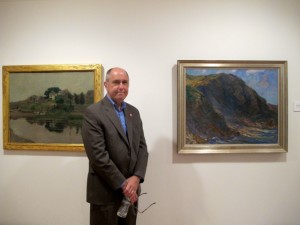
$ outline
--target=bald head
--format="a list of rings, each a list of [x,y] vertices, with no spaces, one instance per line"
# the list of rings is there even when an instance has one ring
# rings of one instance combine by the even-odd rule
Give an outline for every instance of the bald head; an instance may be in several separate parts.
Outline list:
[[[109,80],[111,76],[111,74],[116,73],[122,73],[126,74],[129,79],[129,77],[127,71],[122,68],[118,67],[114,67],[112,68],[111,68],[107,71],[105,79],[106,81],[110,81]]]

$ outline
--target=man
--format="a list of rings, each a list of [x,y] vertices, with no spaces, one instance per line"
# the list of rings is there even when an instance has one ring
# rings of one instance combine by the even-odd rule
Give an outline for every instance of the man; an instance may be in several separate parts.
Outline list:
[[[85,112],[82,128],[82,134],[84,146],[89,160],[89,169],[87,185],[87,200],[90,204],[90,225],[136,225],[137,212],[136,208],[137,204],[138,196],[140,192],[140,185],[144,180],[147,166],[148,156],[147,146],[145,141],[142,123],[139,112],[134,106],[124,102],[124,100],[128,94],[129,81],[129,77],[126,71],[121,68],[113,68],[107,71],[106,78],[104,84],[107,94],[102,100],[88,107]],[[126,218],[121,218],[117,216],[118,209],[124,196],[130,199],[131,203],[135,205],[130,207]]]

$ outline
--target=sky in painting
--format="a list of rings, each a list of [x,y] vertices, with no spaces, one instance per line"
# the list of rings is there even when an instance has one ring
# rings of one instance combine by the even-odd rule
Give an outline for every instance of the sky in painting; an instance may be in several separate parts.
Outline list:
[[[214,74],[218,74],[223,73],[232,74],[242,79],[246,84],[252,88],[269,103],[276,105],[278,104],[278,69],[241,69],[239,68],[235,69],[217,68],[187,68],[185,72],[189,75],[198,76],[204,76]]]
[[[19,101],[24,100],[33,95],[43,96],[46,90],[50,87],[58,87],[62,90],[68,89],[71,94],[80,94],[81,92],[85,93],[89,90],[94,90],[94,72],[84,72],[78,71],[72,72],[34,73],[11,73],[9,81],[10,90],[9,97],[11,102]]]

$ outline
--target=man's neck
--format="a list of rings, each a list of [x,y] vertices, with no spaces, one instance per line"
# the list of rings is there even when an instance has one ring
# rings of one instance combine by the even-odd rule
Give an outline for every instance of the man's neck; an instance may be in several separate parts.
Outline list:
[[[120,110],[122,109],[122,103],[124,102],[117,103],[119,102],[114,101],[107,93],[107,96],[112,103],[115,104],[119,111]]]

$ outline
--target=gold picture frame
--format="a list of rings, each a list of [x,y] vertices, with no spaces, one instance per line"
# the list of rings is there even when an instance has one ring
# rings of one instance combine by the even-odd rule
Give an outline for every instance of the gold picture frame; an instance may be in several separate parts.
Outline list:
[[[287,66],[287,61],[269,61],[219,60],[177,60],[178,84],[178,144],[177,148],[179,154],[203,154],[226,153],[284,153],[288,151],[288,118],[287,111],[288,107]]]
[[[3,84],[3,148],[7,150],[41,150],[64,151],[85,151],[81,137],[81,123],[84,110],[88,105],[98,101],[102,98],[103,93],[102,82],[102,64],[78,65],[71,65],[63,64],[61,65],[27,65],[3,66],[2,70]]]

